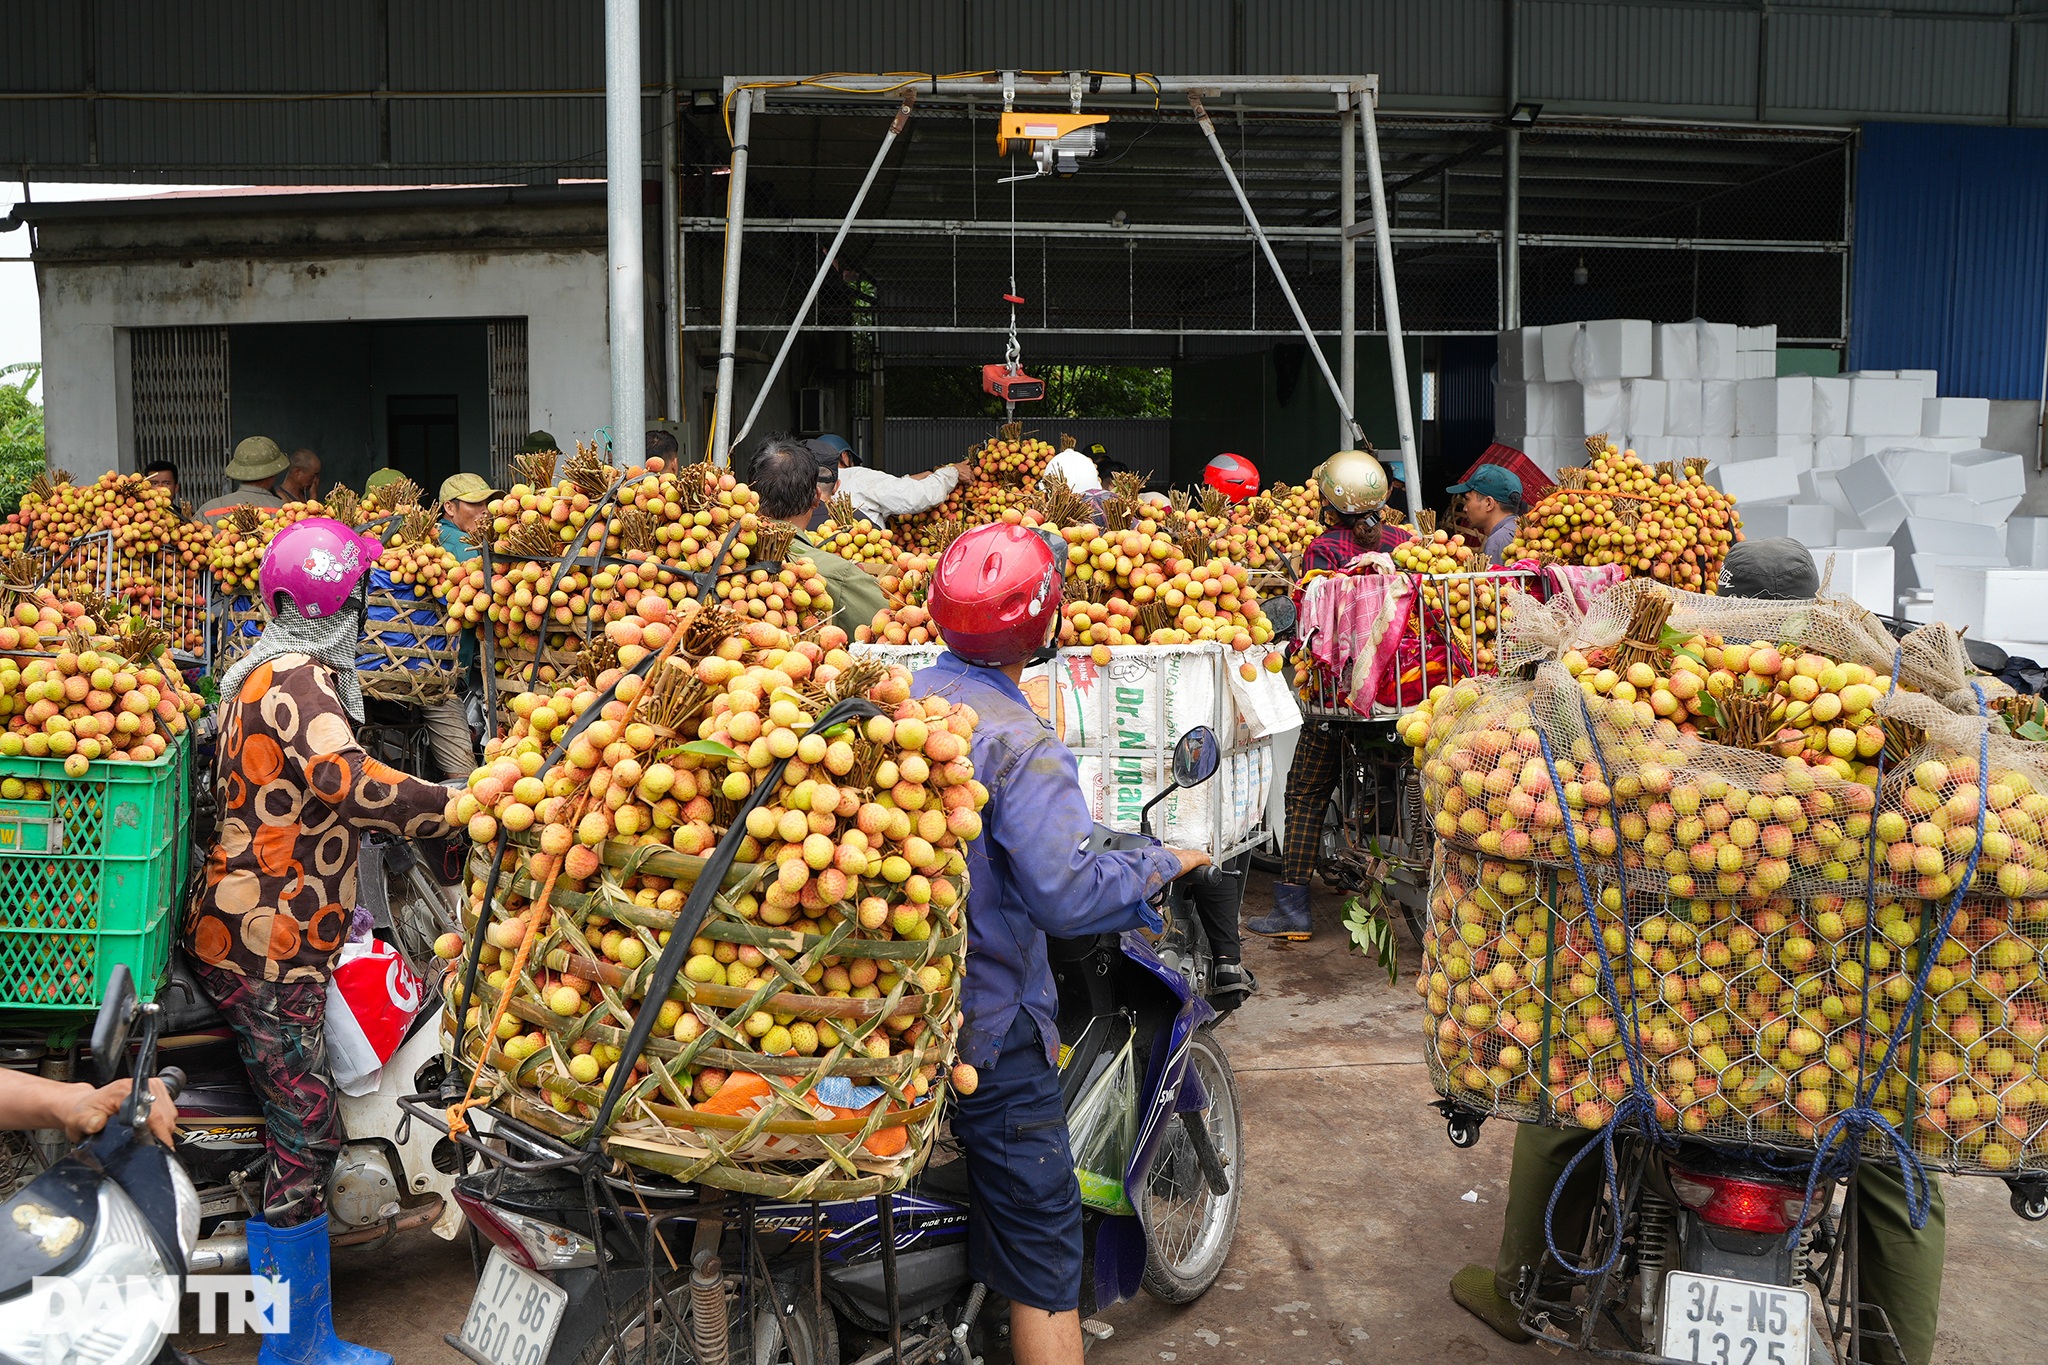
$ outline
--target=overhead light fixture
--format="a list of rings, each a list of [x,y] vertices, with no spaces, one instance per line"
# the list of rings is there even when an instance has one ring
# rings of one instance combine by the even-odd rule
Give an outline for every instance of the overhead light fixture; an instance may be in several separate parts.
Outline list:
[[[1121,229],[1128,225],[1128,213],[1122,209],[1118,209],[1111,215],[1110,226]]]
[[[1542,108],[1542,103],[1522,101],[1515,104],[1508,115],[1506,121],[1509,127],[1521,130],[1532,128],[1535,124]]]
[[[1572,279],[1575,286],[1584,287],[1589,283],[1589,272],[1583,257],[1581,255],[1572,274]]]

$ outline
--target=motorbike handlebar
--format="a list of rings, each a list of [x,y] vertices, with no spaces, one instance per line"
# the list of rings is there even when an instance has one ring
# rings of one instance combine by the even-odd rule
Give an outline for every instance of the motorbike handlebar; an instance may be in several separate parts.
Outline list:
[[[1225,874],[1220,866],[1212,862],[1191,870],[1184,876],[1184,880],[1201,887],[1212,887],[1220,883]]]
[[[173,1066],[160,1071],[157,1078],[164,1086],[170,1098],[175,1101],[188,1083],[187,1075],[181,1068]]]

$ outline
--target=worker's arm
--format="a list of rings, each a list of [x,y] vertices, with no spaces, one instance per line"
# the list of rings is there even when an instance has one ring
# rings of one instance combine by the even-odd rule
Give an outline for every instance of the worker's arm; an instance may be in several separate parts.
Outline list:
[[[1146,902],[1186,868],[1207,860],[1202,854],[1181,855],[1162,847],[1123,852],[1092,852],[1087,848],[1095,825],[1082,793],[1075,757],[1049,733],[1031,742],[1003,779],[1001,815],[985,833],[1004,850],[1011,876],[1034,924],[1050,936],[1069,938],[1158,924]]]
[[[62,1129],[71,1142],[79,1142],[101,1131],[127,1097],[132,1085],[126,1077],[101,1088],[85,1083],[66,1083],[8,1069],[0,1069],[0,1130]],[[175,1109],[161,1083],[153,1081],[149,1128],[166,1147],[175,1144]]]
[[[944,466],[924,478],[897,477],[878,470],[861,468],[842,471],[840,477],[841,488],[858,503],[889,517],[906,516],[936,506],[952,492],[958,481],[957,466]]]

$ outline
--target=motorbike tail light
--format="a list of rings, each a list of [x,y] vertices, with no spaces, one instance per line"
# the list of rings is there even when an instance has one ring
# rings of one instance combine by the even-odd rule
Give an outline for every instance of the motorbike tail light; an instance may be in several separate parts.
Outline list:
[[[1803,1189],[1778,1184],[1689,1171],[1674,1167],[1669,1170],[1670,1184],[1681,1203],[1710,1225],[1738,1231],[1761,1234],[1786,1234],[1799,1225],[1806,1202]]]
[[[596,1262],[596,1243],[579,1233],[496,1206],[459,1188],[453,1194],[458,1205],[486,1239],[522,1267],[540,1273],[592,1265]]]

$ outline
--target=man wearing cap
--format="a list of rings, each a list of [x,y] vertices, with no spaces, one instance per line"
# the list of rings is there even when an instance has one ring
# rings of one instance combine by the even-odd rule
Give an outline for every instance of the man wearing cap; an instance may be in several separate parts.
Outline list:
[[[1481,465],[1470,474],[1465,482],[1453,485],[1446,490],[1449,495],[1460,498],[1459,509],[1462,520],[1482,535],[1482,551],[1489,562],[1498,564],[1518,528],[1519,515],[1523,509],[1520,483],[1511,472],[1496,465]]]
[[[274,440],[266,436],[250,436],[239,443],[225,471],[226,477],[236,485],[232,490],[204,504],[200,509],[200,517],[211,523],[236,507],[275,508],[283,506],[283,501],[273,490],[274,485],[290,466],[290,459]]]
[[[877,528],[886,527],[890,517],[911,515],[938,505],[952,492],[962,478],[970,476],[974,467],[971,459],[907,477],[895,476],[879,470],[865,468],[844,438],[830,433],[805,443],[822,465],[837,467],[837,490],[851,499],[862,516]]]
[[[462,564],[478,558],[482,551],[468,540],[471,530],[489,523],[489,503],[497,496],[481,476],[465,472],[448,477],[438,490],[441,516],[438,528],[440,544]],[[423,708],[437,763],[445,777],[465,776],[476,766],[475,742],[460,695]],[[460,637],[458,660],[465,686],[478,653],[475,631],[465,628]]]
[[[783,434],[767,438],[753,454],[747,473],[747,482],[760,499],[760,514],[797,528],[789,554],[808,557],[827,586],[833,602],[832,622],[852,635],[861,625],[868,625],[887,604],[876,577],[858,566],[817,546],[804,530],[822,495],[817,479],[816,442],[805,442]]]

